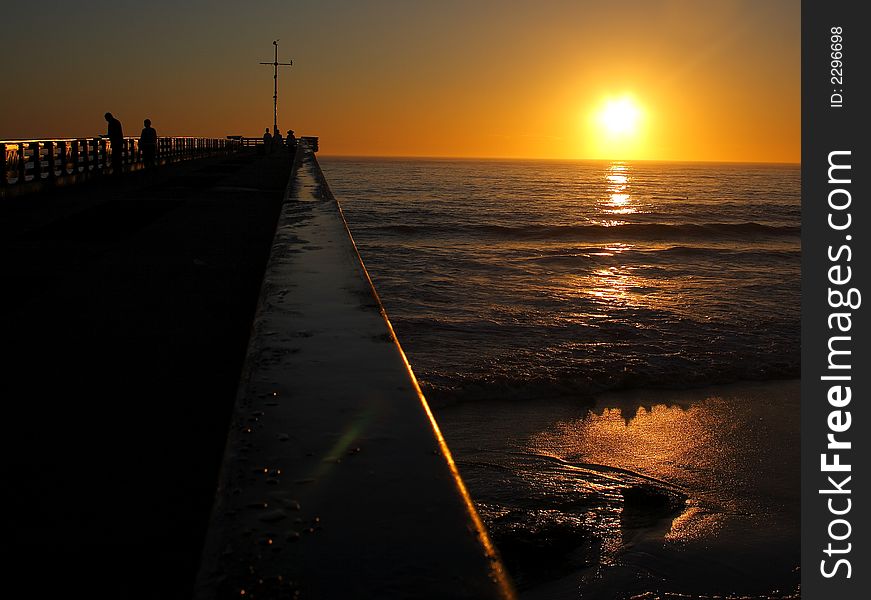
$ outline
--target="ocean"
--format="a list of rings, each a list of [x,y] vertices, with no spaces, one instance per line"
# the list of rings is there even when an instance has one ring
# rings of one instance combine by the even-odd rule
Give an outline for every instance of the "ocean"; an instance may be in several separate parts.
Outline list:
[[[798,394],[800,322],[800,166],[785,165],[640,162],[320,158],[321,165],[392,322],[478,507],[524,598],[705,598],[724,593],[747,598],[790,598],[798,595]]]

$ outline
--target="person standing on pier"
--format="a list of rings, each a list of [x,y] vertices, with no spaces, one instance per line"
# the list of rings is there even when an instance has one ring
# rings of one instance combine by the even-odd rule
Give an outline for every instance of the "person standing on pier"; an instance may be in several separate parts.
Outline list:
[[[286,140],[287,148],[292,152],[296,151],[297,141],[293,130],[288,130]]]
[[[146,169],[151,169],[156,166],[157,144],[157,135],[156,131],[151,125],[151,119],[145,119],[139,142],[143,161]]]
[[[269,128],[266,128],[263,137],[264,148],[266,153],[270,153],[272,148],[272,136]]]
[[[272,141],[274,149],[279,150],[283,149],[283,139],[280,130],[276,128],[275,133]]]
[[[109,111],[104,115],[108,125],[108,135],[111,145],[111,160],[113,175],[121,174],[123,167],[123,144],[124,140],[122,126],[121,122],[117,119]]]

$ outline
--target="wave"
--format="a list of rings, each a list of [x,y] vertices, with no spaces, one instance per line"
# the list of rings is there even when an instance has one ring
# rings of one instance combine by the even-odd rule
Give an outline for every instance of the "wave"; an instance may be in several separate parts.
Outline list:
[[[745,239],[749,237],[800,237],[801,226],[771,225],[754,222],[736,223],[684,223],[678,224],[656,223],[629,223],[609,225],[599,224],[571,225],[552,225],[534,224],[519,226],[495,224],[408,224],[370,225],[367,229],[379,232],[399,234],[407,236],[426,235],[441,235],[471,237],[493,237],[502,239],[543,240],[565,239],[569,238],[599,240],[627,240],[724,239]]]
[[[591,398],[603,392],[638,389],[683,390],[744,381],[788,380],[800,377],[801,371],[798,352],[764,363],[757,357],[748,356],[730,363],[725,361],[719,364],[694,364],[688,360],[683,369],[657,367],[647,368],[621,363],[605,367],[601,364],[583,369],[567,369],[549,373],[540,371],[537,376],[509,376],[492,374],[418,373],[425,396],[439,405],[486,400],[533,400],[545,398]]]
[[[656,248],[619,248],[613,249],[601,246],[562,247],[554,250],[546,249],[539,254],[528,258],[537,262],[558,264],[565,261],[579,260],[604,262],[619,261],[632,264],[644,264],[653,261],[670,262],[674,259],[695,259],[728,260],[752,264],[771,261],[798,261],[802,252],[797,249],[767,248],[729,248],[686,245],[671,245],[666,247]]]

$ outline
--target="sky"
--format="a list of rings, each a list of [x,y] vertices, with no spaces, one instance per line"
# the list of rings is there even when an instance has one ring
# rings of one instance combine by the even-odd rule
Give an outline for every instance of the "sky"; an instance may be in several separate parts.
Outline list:
[[[123,122],[126,135],[138,135],[144,118],[150,118],[160,135],[259,136],[272,124],[272,70],[273,40],[279,39],[279,61],[294,63],[279,72],[279,129],[319,137],[320,154],[339,155],[774,162],[800,161],[800,0],[522,0],[305,0],[67,1],[43,0],[38,9],[22,1],[4,6],[0,32],[5,51],[3,87],[0,97],[0,139],[59,138],[105,134],[104,112],[111,111]],[[605,123],[601,115],[616,105],[630,106],[631,122]]]

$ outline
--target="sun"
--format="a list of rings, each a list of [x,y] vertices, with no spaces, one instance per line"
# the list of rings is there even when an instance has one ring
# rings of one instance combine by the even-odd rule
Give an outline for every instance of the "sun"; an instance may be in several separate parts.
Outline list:
[[[655,111],[644,103],[632,91],[616,94],[599,96],[599,102],[589,104],[583,113],[583,118],[579,120],[578,157],[611,160],[641,159],[650,155],[649,147],[654,141]]]
[[[602,105],[597,114],[597,120],[603,132],[611,137],[627,138],[637,135],[642,115],[642,110],[635,100],[628,96],[606,100]]]

